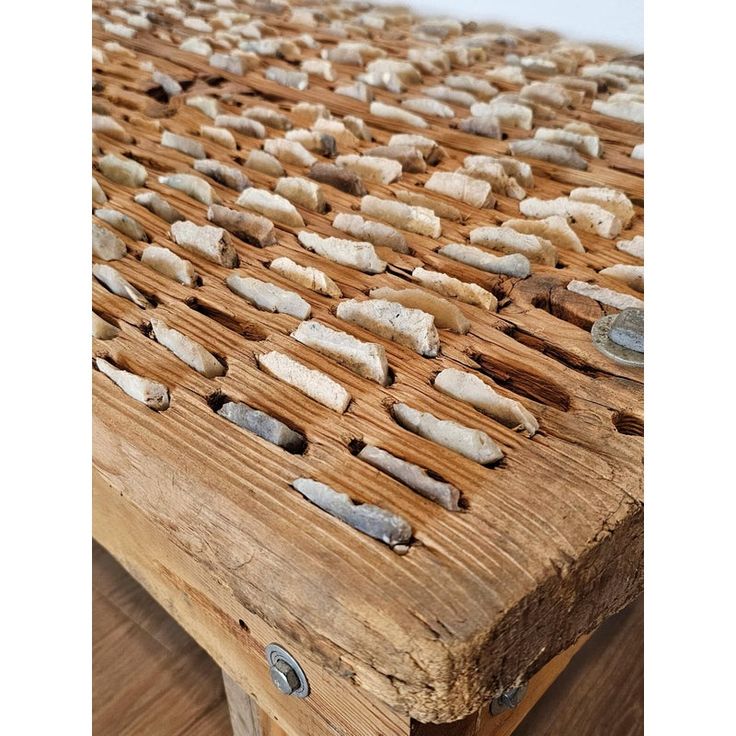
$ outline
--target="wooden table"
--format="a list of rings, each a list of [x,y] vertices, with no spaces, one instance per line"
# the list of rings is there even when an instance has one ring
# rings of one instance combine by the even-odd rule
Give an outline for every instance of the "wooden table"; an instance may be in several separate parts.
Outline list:
[[[466,241],[469,229],[519,216],[518,202],[500,193],[492,212],[452,201],[462,214],[460,222],[443,219],[441,241],[409,233],[410,255],[377,248],[390,267],[374,277],[324,260],[298,246],[295,228],[278,226],[278,244],[260,250],[233,238],[242,271],[299,291],[311,303],[312,317],[337,327],[333,300],[277,279],[266,267],[278,255],[328,271],[346,298],[364,298],[367,287],[406,286],[410,271],[420,264],[488,288],[500,299],[497,313],[461,304],[473,327],[466,336],[441,330],[442,353],[432,360],[359,329],[356,334],[384,345],[395,380],[381,387],[317,355],[289,337],[298,320],[257,310],[223,286],[229,269],[179,251],[193,262],[201,279],[197,288],[185,287],[144,266],[138,259],[146,244],[121,235],[129,253],[111,264],[150,299],[148,310],[93,284],[94,310],[120,327],[117,338],[93,341],[93,354],[167,385],[172,401],[166,412],[152,412],[94,370],[94,535],[222,666],[235,712],[263,713],[289,736],[396,734],[506,734],[512,730],[594,628],[642,592],[642,481],[643,387],[641,370],[614,364],[591,346],[589,328],[596,317],[615,310],[564,289],[570,279],[586,279],[634,296],[632,289],[596,272],[614,263],[638,262],[599,236],[580,232],[586,253],[559,250],[557,267],[533,264],[532,276],[523,280],[484,273],[436,254],[439,244]],[[367,105],[333,92],[334,83],[310,78],[310,89],[298,91],[267,81],[259,68],[238,76],[210,67],[206,58],[177,48],[192,31],[176,19],[159,17],[152,28],[123,39],[94,24],[95,45],[118,42],[134,56],[109,49],[94,65],[96,110],[116,117],[131,139],[96,135],[95,167],[106,152],[133,157],[147,168],[146,187],[163,195],[189,220],[206,225],[206,206],[157,182],[159,174],[191,170],[191,158],[158,143],[163,129],[195,137],[211,120],[176,96],[168,100],[151,80],[149,63],[182,82],[187,94],[214,94],[225,112],[265,100],[288,114],[295,101],[323,102],[337,115],[361,115],[380,143],[411,128],[370,114]],[[557,113],[559,119],[592,122],[605,146],[604,158],[590,160],[586,172],[534,160],[534,196],[546,199],[567,194],[572,186],[603,185],[623,190],[636,206],[637,219],[622,238],[642,234],[643,164],[627,156],[642,138],[642,126],[591,113],[589,99]],[[325,514],[290,488],[294,477],[313,477],[367,502],[399,510],[413,525],[413,543],[403,556]],[[432,388],[433,376],[447,367],[462,368],[497,382],[499,392],[518,400],[538,418],[541,430],[531,440]],[[390,419],[390,407],[399,400],[486,432],[504,451],[503,462],[490,469],[406,431]],[[350,451],[355,441],[371,443],[441,475],[461,489],[467,508],[449,513],[364,464]],[[329,374],[349,390],[354,401],[339,415],[260,371],[255,357],[275,348]],[[270,412],[306,435],[309,449],[304,454],[289,454],[214,414],[212,398],[223,394]],[[211,380],[193,371],[149,336],[152,314],[204,344],[227,363],[227,376]],[[438,168],[453,171],[468,153],[505,154],[507,142],[461,132],[436,118],[425,133],[449,152]],[[304,699],[283,695],[272,684],[263,648],[277,642],[296,658],[309,679],[310,695]],[[95,172],[111,206],[139,220],[151,241],[172,247],[167,223],[131,200],[137,189],[110,181]],[[300,210],[309,231],[341,236],[330,224],[335,213],[355,209],[360,198],[325,186],[332,212]],[[261,142],[236,133],[239,151],[204,141],[209,156],[238,166]],[[372,37],[369,42],[401,56],[412,44],[405,22]],[[529,689],[520,706],[491,718],[488,703],[526,681]],[[284,35],[303,31],[269,6],[259,5],[248,10]],[[547,38],[521,38],[518,53],[540,53],[551,45]],[[507,52],[500,48],[463,72],[481,74]],[[419,193],[427,174],[404,174],[398,187]],[[271,188],[273,178],[245,168],[253,186]],[[309,30],[318,43],[329,45],[337,40],[319,27]],[[213,182],[219,197],[230,207],[238,194]],[[396,188],[368,183],[369,193],[388,198]],[[340,84],[351,80],[357,69],[336,64]],[[377,88],[375,98],[396,103],[402,96]],[[95,11],[109,21],[111,7],[97,1]],[[303,168],[286,163],[286,173],[305,176]],[[512,140],[529,132],[503,128]],[[240,733],[259,733],[252,723]],[[425,74],[425,85],[442,81]]]

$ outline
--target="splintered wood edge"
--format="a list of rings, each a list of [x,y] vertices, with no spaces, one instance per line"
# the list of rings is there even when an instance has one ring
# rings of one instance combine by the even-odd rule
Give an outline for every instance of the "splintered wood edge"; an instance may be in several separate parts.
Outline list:
[[[539,547],[549,555],[544,564],[532,559],[534,567],[518,572],[534,577],[534,586],[518,581],[502,593],[505,609],[491,613],[480,611],[477,620],[460,632],[448,631],[438,613],[437,622],[420,620],[421,638],[415,638],[417,612],[414,608],[404,611],[387,600],[383,630],[384,645],[380,647],[366,637],[360,621],[351,633],[358,641],[353,650],[347,651],[337,632],[318,631],[320,621],[300,610],[300,602],[296,601],[284,611],[284,603],[271,588],[258,590],[260,612],[266,620],[278,621],[280,631],[296,638],[328,669],[360,685],[397,709],[422,721],[453,720],[475,710],[490,697],[520,678],[530,676],[552,657],[574,641],[580,633],[591,629],[603,618],[619,609],[640,590],[642,581],[642,510],[640,502],[640,443],[635,436],[626,443],[617,432],[627,435],[641,434],[642,419],[640,374],[624,368],[612,366],[587,343],[582,342],[583,331],[574,325],[590,323],[590,308],[596,304],[568,298],[566,322],[536,307],[552,299],[553,269],[535,266],[533,276],[525,281],[492,277],[455,263],[442,261],[432,249],[437,246],[424,237],[412,238],[412,246],[421,260],[396,261],[399,267],[420,262],[468,281],[480,281],[508,301],[499,314],[484,317],[485,325],[479,324],[478,312],[471,310],[478,333],[473,335],[472,348],[493,355],[466,355],[467,344],[453,336],[441,335],[448,354],[436,362],[436,369],[451,366],[477,370],[479,365],[496,380],[512,377],[507,392],[523,402],[533,396],[532,409],[551,432],[546,442],[565,449],[569,456],[559,459],[566,464],[560,475],[571,476],[585,464],[586,456],[592,463],[601,460],[590,448],[599,442],[608,448],[602,468],[590,472],[599,474],[608,470],[611,474],[611,488],[605,492],[592,486],[592,476],[580,475],[577,484],[591,496],[590,507],[599,510],[600,529],[589,526],[591,518],[586,519],[586,538],[568,542],[564,533],[582,532],[572,527],[556,530],[553,519],[544,531],[532,525],[540,536]],[[116,437],[115,426],[121,427],[121,436],[131,429],[125,423],[139,423],[142,427],[149,422],[148,410],[130,407],[130,401],[120,397],[117,389],[96,373],[94,380],[94,392],[99,410],[95,417],[95,461],[106,474],[111,475],[120,490],[134,497],[137,504],[184,546],[191,543],[183,533],[189,524],[198,524],[197,514],[176,505],[194,500],[177,494],[174,463],[162,468],[162,475],[148,488],[136,474],[142,469],[130,467],[127,475],[117,467],[121,459],[142,459],[156,433],[144,437],[142,428],[134,440]],[[244,317],[240,323],[250,339],[265,340],[264,349],[294,347],[282,338],[294,324],[282,315],[265,316],[237,303],[236,299],[212,287],[223,270],[185,253],[205,277],[209,288],[189,292],[141,268],[128,257],[119,264],[122,274],[161,300],[159,308],[179,326],[192,324],[207,331],[208,341],[229,346],[231,354],[227,355],[232,374],[241,380],[252,379],[250,352],[236,348],[227,329],[218,325],[206,326],[178,302],[190,294],[206,303],[220,305],[226,318],[229,310]],[[220,91],[228,90],[237,97],[247,93],[258,93],[282,106],[298,100],[325,101],[335,114],[358,114],[383,138],[387,132],[414,132],[411,127],[366,113],[366,106],[354,100],[336,95],[318,79],[309,90],[300,91],[284,87],[263,78],[260,69],[239,77],[208,66],[206,59],[180,51],[177,47],[140,30],[134,39],[122,39],[99,30],[96,23],[94,35],[97,42],[113,40],[136,51],[140,60],[155,61],[156,67],[182,79],[210,77],[223,79]],[[110,100],[105,103],[126,120],[126,128],[136,131],[135,153],[146,162],[150,174],[182,169],[189,159],[176,151],[159,147],[158,115],[168,114],[167,106],[151,101],[149,73],[113,55],[106,62],[94,64],[108,83]],[[566,188],[594,183],[623,189],[638,205],[642,200],[641,162],[628,161],[624,151],[641,138],[641,126],[602,117],[588,111],[575,111],[579,118],[594,122],[611,154],[610,160],[594,160],[588,173],[533,161],[537,184],[529,194],[547,199],[558,195]],[[93,290],[95,308],[102,317],[112,317],[123,333],[107,344],[96,344],[95,355],[120,360],[131,369],[174,384],[174,414],[182,394],[201,399],[212,387],[191,376],[141,334],[147,314],[109,294],[96,284]],[[406,352],[387,345],[390,363],[401,364],[408,377],[417,384],[408,395],[416,403],[418,399],[434,401],[459,421],[471,419],[487,428],[493,423],[479,420],[468,407],[452,407],[450,402],[423,389],[429,370],[420,359],[407,360]],[[613,244],[592,236],[584,238],[588,254],[575,254],[565,251],[566,273],[573,278],[589,278],[614,258],[623,263],[637,262],[631,256],[613,250]],[[426,133],[456,157],[468,153],[505,154],[506,142],[479,138],[450,129],[446,123],[433,123]],[[305,523],[315,522],[315,533],[330,531],[335,537],[334,547],[344,545],[345,556],[357,564],[358,558],[350,553],[353,546],[369,561],[384,558],[363,541],[325,521],[311,509],[304,509]],[[449,542],[441,551],[456,550],[463,534],[455,534],[442,520],[435,524],[420,501],[415,501],[420,535],[430,543]],[[548,464],[552,453],[548,451],[538,462],[529,453],[529,445],[522,445],[511,433],[490,431],[494,438],[503,441],[505,448],[511,447],[510,462],[531,462],[537,473],[536,483],[554,469]],[[216,574],[229,576],[227,581],[241,603],[252,598],[253,584],[227,569],[219,569],[205,548],[191,547],[187,553]],[[363,406],[363,415],[353,418],[347,412],[344,426],[335,431],[331,426],[321,438],[320,461],[324,462],[324,455],[338,447],[346,449],[336,437],[346,431],[357,437],[359,421],[367,418],[375,422],[380,414],[366,413]],[[150,188],[161,192],[190,218],[203,224],[201,208],[177,193],[164,190],[155,182]],[[318,29],[296,27],[286,19],[266,13],[267,23],[287,33],[313,32],[320,41],[333,42],[336,38],[322,35]],[[361,293],[365,281],[342,268],[330,268],[349,297]],[[185,122],[184,133],[190,135],[192,122],[201,120],[193,110],[183,106],[173,109],[174,117],[162,117],[165,128]],[[309,264],[320,264],[293,244],[293,235],[280,229],[280,244],[272,249],[272,254],[285,255],[296,252]],[[131,214],[144,224],[146,229],[166,241],[166,227],[161,228],[161,222],[141,208],[133,207]],[[129,189],[103,180],[104,188],[111,199],[110,205],[125,211]],[[325,216],[304,212],[306,228],[324,235],[334,234]],[[247,521],[233,495],[222,499],[221,517]],[[423,558],[419,548],[403,559],[406,573],[396,566],[396,576],[406,584],[419,572],[412,565],[412,557]],[[482,213],[500,220],[519,216],[504,197],[499,197],[498,209]],[[373,437],[390,439],[395,448],[407,438],[390,425],[380,430],[372,426]],[[97,139],[106,152],[125,153],[131,145],[101,134]],[[329,190],[337,211],[349,211],[356,199],[342,193]],[[359,381],[357,386],[376,403],[405,398],[371,388],[366,390]],[[465,241],[465,229],[443,220],[443,235],[452,240]],[[239,255],[247,257],[247,266],[259,265],[270,256],[238,246]],[[488,482],[479,475],[475,476],[463,460],[456,464],[465,488],[472,479]],[[395,39],[373,40],[394,53],[405,51],[407,41]],[[156,484],[169,494],[167,500],[173,507],[158,507],[147,491],[156,491]],[[478,210],[453,202],[471,224],[479,225]],[[523,493],[524,489],[507,474],[499,474],[508,485],[508,496]],[[477,529],[470,521],[464,529],[466,546],[480,544],[482,539],[471,536]],[[255,186],[269,186],[272,178],[247,170]],[[327,361],[309,357],[313,365],[328,366],[327,373],[338,374],[347,383],[346,371],[334,371]],[[558,439],[574,437],[585,449],[575,453]],[[401,188],[419,192],[415,176],[406,176]],[[596,277],[599,282],[629,294],[628,289],[604,277]],[[288,460],[290,473],[309,467],[298,459]],[[378,196],[390,196],[391,188],[371,186],[369,192]],[[417,450],[412,460],[429,464],[430,453]],[[611,420],[616,429],[604,433],[595,423]],[[377,286],[396,284],[388,275],[372,281]],[[322,318],[327,313],[324,300],[312,300]],[[448,557],[443,557],[449,571],[458,576],[461,572]],[[395,103],[396,96],[380,91],[376,99]],[[132,255],[139,254],[140,245],[124,239]],[[458,552],[470,567],[473,558],[471,550]],[[231,428],[216,429],[230,440],[237,436]],[[233,154],[217,147],[217,157],[228,161]],[[298,400],[294,404],[304,412],[312,411],[309,403]],[[490,500],[508,502],[497,488]],[[287,174],[306,174],[292,165],[286,165]],[[495,515],[509,510],[498,506],[485,512]],[[232,198],[232,193],[217,184],[213,189]],[[417,607],[429,604],[430,598],[416,598]],[[265,65],[283,66],[285,62],[270,60]],[[542,545],[547,529],[555,535]],[[257,18],[261,12],[257,5],[249,8]],[[524,41],[530,53],[540,47]],[[155,108],[154,119],[147,118],[144,112]],[[232,378],[222,382],[223,389],[232,386]],[[639,222],[626,236],[640,232]],[[492,585],[494,577],[486,573],[487,587]],[[188,424],[198,430],[196,415]],[[528,482],[532,475],[520,472],[520,477]],[[469,570],[463,580],[471,580],[475,572]],[[381,492],[378,496],[379,503],[390,496]],[[488,605],[479,593],[478,606]],[[554,415],[559,407],[570,415]],[[279,403],[280,411],[288,413],[283,401]],[[261,451],[258,443],[251,443],[253,451]],[[573,420],[586,423],[573,429]],[[305,58],[314,54],[312,50],[304,49]],[[619,465],[607,463],[610,458],[617,458]],[[529,514],[539,514],[540,508],[533,508]],[[585,435],[594,430],[594,441]],[[525,491],[532,494],[534,487],[530,484]],[[448,453],[439,452],[446,463]],[[514,136],[526,137],[516,129]],[[509,86],[497,84],[504,92]],[[488,547],[500,557],[501,551]],[[370,146],[360,143],[361,151]],[[435,585],[444,584],[439,577]],[[527,74],[531,81],[538,78]]]

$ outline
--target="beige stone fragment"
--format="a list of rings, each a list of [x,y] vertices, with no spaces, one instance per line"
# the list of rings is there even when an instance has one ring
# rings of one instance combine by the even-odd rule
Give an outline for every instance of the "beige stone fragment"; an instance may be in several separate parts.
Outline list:
[[[107,115],[93,114],[92,119],[92,129],[94,133],[103,134],[121,142],[128,143],[132,141],[132,137],[127,132],[124,127],[113,118]]]
[[[378,287],[370,290],[369,295],[371,299],[378,299],[398,303],[406,307],[423,311],[433,316],[436,327],[440,329],[446,329],[459,334],[465,334],[469,331],[471,323],[457,306],[431,292],[415,288],[395,289],[388,287]]]
[[[292,202],[291,203],[312,211],[318,212],[322,212],[326,211],[327,207],[323,192],[317,183],[300,177],[283,177],[278,179],[274,192]]]
[[[338,318],[359,326],[378,336],[405,346],[426,357],[436,357],[440,349],[440,339],[431,314],[419,310],[406,307],[398,303],[381,300],[370,300],[364,301],[348,300],[339,303],[336,314]]]
[[[163,320],[152,317],[151,324],[156,340],[170,351],[183,362],[204,376],[210,378],[225,375],[225,369],[218,359],[197,342],[180,332],[168,326]]]
[[[200,133],[203,137],[227,148],[233,150],[237,149],[237,144],[235,138],[229,130],[212,126],[201,125],[200,128]]]
[[[443,85],[434,85],[420,88],[422,92],[429,97],[442,102],[468,108],[477,103],[477,98],[469,92],[462,90],[453,88]]]
[[[314,156],[300,143],[282,138],[273,138],[264,141],[264,151],[274,156],[284,163],[300,166],[308,167],[315,163],[318,159]]]
[[[416,127],[421,128],[427,128],[428,124],[422,117],[401,108],[386,104],[378,101],[375,101],[370,103],[370,113],[375,116]]]
[[[644,293],[644,267],[639,265],[621,264],[615,264],[611,266],[600,270],[598,273],[620,281],[636,291]]]
[[[92,202],[96,204],[102,204],[106,203],[108,198],[96,179],[92,176]]]
[[[332,136],[335,140],[340,149],[349,148],[356,148],[359,144],[358,138],[348,129],[343,121],[326,118],[318,118],[312,126],[314,131]]]
[[[578,280],[572,280],[567,284],[567,289],[573,292],[593,299],[603,304],[622,310],[628,308],[644,308],[644,302],[639,298],[596,285]]]
[[[437,239],[441,233],[441,222],[431,209],[408,205],[401,202],[383,199],[370,195],[365,195],[361,200],[361,210],[363,214],[374,217],[398,228]]]
[[[148,242],[149,238],[141,224],[131,216],[110,208],[99,208],[94,211],[95,216],[108,224],[120,232],[134,240]]]
[[[400,162],[392,159],[368,155],[349,154],[338,156],[335,161],[336,165],[343,167],[355,173],[366,181],[383,184],[388,184],[400,179],[402,172],[402,166]]]
[[[92,335],[95,339],[106,340],[113,339],[120,333],[120,329],[99,316],[93,311],[92,314]]]
[[[572,96],[566,88],[559,84],[552,82],[533,81],[522,88],[519,94],[520,98],[552,107],[557,108],[562,108],[570,106],[573,101]]]
[[[169,392],[165,386],[157,382],[117,368],[103,358],[96,358],[97,369],[109,378],[130,397],[144,404],[153,410],[160,411],[166,410],[169,406]]]
[[[367,220],[358,215],[343,213],[338,213],[332,223],[332,227],[347,233],[358,240],[367,241],[375,245],[389,248],[399,253],[408,253],[409,249],[403,234],[394,228],[383,223]]]
[[[387,264],[378,257],[372,244],[368,242],[349,240],[332,237],[322,237],[315,233],[302,230],[298,235],[299,242],[306,248],[336,263],[368,273],[379,273],[385,271]]]
[[[162,246],[152,245],[145,248],[141,257],[141,262],[149,267],[165,276],[174,280],[186,286],[194,286],[196,280],[196,276],[193,265],[188,261],[180,257],[167,248]]]
[[[169,131],[163,131],[160,142],[162,146],[171,148],[192,157],[196,159],[202,159],[206,157],[206,153],[202,144],[198,141],[191,138],[173,133]]]
[[[451,420],[442,420],[427,412],[419,411],[403,403],[397,403],[392,408],[393,416],[402,427],[426,439],[453,451],[469,459],[484,465],[497,462],[503,458],[503,453],[499,446],[483,431],[465,426]]]
[[[280,85],[298,90],[306,90],[309,85],[309,81],[307,73],[292,70],[288,70],[280,67],[271,66],[266,69],[264,76],[267,80],[272,81]]]
[[[357,374],[382,385],[387,385],[389,381],[388,363],[383,346],[360,340],[347,333],[335,329],[314,320],[301,322],[291,335],[294,339],[337,362]]]
[[[513,155],[531,158],[583,171],[588,169],[588,163],[574,148],[570,146],[534,138],[530,139],[513,140],[509,145],[509,149]]]
[[[204,204],[209,205],[220,202],[220,199],[216,192],[208,182],[200,177],[194,175],[182,173],[175,173],[168,175],[160,176],[158,180],[160,183],[180,191],[194,199]]]
[[[442,272],[431,271],[422,267],[416,267],[412,273],[412,279],[424,287],[450,298],[454,298],[465,303],[477,306],[490,311],[496,311],[498,306],[497,298],[490,292],[478,285],[473,283],[463,282]]]
[[[310,318],[311,310],[309,303],[296,293],[282,288],[272,283],[264,281],[251,277],[232,274],[226,278],[226,283],[230,290],[242,297],[261,310],[276,313],[286,314],[301,320]]]
[[[196,254],[214,263],[230,268],[236,267],[238,261],[237,254],[226,231],[222,228],[209,225],[199,226],[188,220],[174,222],[170,227],[171,236],[175,243]]]
[[[624,193],[614,189],[603,187],[580,187],[572,190],[569,196],[570,200],[595,204],[610,212],[620,220],[624,227],[629,227],[635,216],[634,206]]]
[[[249,153],[248,157],[245,163],[246,167],[274,177],[279,177],[287,175],[279,160],[267,152],[257,149],[252,149]]]
[[[540,263],[545,265],[554,266],[557,260],[556,249],[549,240],[533,234],[525,234],[511,228],[492,226],[485,226],[471,230],[469,236],[471,244],[482,246],[505,253],[520,253],[527,257],[530,262]]]
[[[440,248],[437,252],[451,259],[491,273],[521,278],[527,278],[531,273],[531,266],[527,257],[519,253],[503,256],[496,256],[482,249],[462,244],[450,243]]]
[[[94,222],[92,224],[92,253],[96,257],[106,261],[117,260],[123,258],[127,251],[125,243],[108,229]]]
[[[564,216],[573,225],[585,231],[594,233],[608,239],[614,238],[620,233],[622,225],[621,220],[612,213],[596,204],[571,200],[565,197],[561,197],[551,200],[543,200],[536,198],[528,198],[520,203],[520,211],[527,217],[544,218],[554,215]]]
[[[450,368],[442,371],[437,375],[434,381],[434,387],[443,393],[461,401],[467,402],[479,410],[508,427],[521,431],[531,437],[538,431],[539,427],[537,420],[521,403],[497,393],[491,385],[474,374],[464,371]]]
[[[495,197],[493,196],[491,184],[484,180],[471,177],[461,173],[460,172],[434,172],[425,185],[425,189],[463,202],[471,206],[479,208],[492,208],[495,204]]]
[[[113,154],[108,154],[101,158],[98,165],[104,176],[110,180],[126,186],[137,187],[143,186],[147,176],[146,168],[137,162],[131,159],[118,157]]]
[[[278,257],[270,263],[269,268],[285,278],[308,289],[333,298],[342,298],[342,292],[335,282],[322,271],[313,267],[301,266],[288,257]]]
[[[250,118],[244,116],[224,114],[218,114],[215,119],[215,126],[218,127],[230,129],[247,136],[259,139],[265,139],[266,135],[266,130],[262,123]]]
[[[216,98],[202,95],[197,95],[186,98],[185,103],[188,106],[193,107],[214,120],[219,113],[218,106],[218,102]]]
[[[635,100],[629,101],[616,101],[612,102],[597,99],[592,102],[592,110],[606,116],[638,123],[644,123],[644,103]]]
[[[289,200],[277,194],[261,189],[252,187],[243,191],[236,202],[239,206],[257,213],[277,223],[291,227],[304,227],[304,222],[299,212]]]
[[[541,140],[553,143],[569,146],[581,153],[595,157],[600,157],[600,138],[596,135],[584,135],[564,129],[539,128],[535,130],[535,139]]]
[[[502,100],[494,100],[490,102],[479,102],[472,105],[470,109],[473,116],[481,117],[490,115],[495,117],[504,125],[515,127],[525,130],[531,130],[533,122],[533,112],[528,106]]]
[[[644,237],[639,235],[638,235],[630,240],[622,240],[617,242],[616,246],[618,250],[622,251],[641,259],[644,260]]]
[[[219,227],[223,228],[240,239],[257,247],[266,247],[276,243],[276,235],[273,223],[265,217],[246,211],[238,211],[219,205],[212,205],[208,208],[207,219]]]
[[[413,112],[423,115],[434,116],[445,119],[451,119],[455,117],[454,110],[448,105],[438,100],[428,97],[414,97],[401,100],[402,107]]]
[[[292,122],[287,116],[275,109],[262,105],[257,105],[245,109],[242,113],[243,116],[257,121],[266,126],[279,130],[289,131],[292,127]]]
[[[272,351],[257,357],[258,363],[261,369],[278,379],[292,386],[313,400],[339,413],[343,413],[347,408],[351,400],[351,396],[343,386],[322,371],[311,369],[282,353]]]
[[[134,197],[134,201],[170,224],[179,220],[185,219],[183,215],[177,210],[165,199],[156,192],[148,191],[137,193]]]
[[[102,264],[94,264],[92,270],[94,277],[114,294],[131,301],[139,307],[145,309],[150,305],[147,299],[114,268],[110,266]]]
[[[551,242],[555,248],[570,250],[581,253],[586,252],[578,236],[570,226],[566,218],[558,215],[553,215],[546,218],[537,220],[531,219],[514,219],[505,221],[502,226],[512,229],[520,233],[535,235]]]

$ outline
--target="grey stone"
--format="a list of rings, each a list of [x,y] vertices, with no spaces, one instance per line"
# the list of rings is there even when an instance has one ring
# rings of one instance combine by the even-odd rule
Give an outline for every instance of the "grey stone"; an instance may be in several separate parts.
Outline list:
[[[277,445],[290,452],[302,452],[306,445],[305,437],[291,429],[280,421],[266,414],[243,403],[235,402],[226,402],[216,413],[267,441]]]
[[[629,308],[620,312],[613,321],[610,331],[609,336],[612,341],[621,346],[635,351],[640,353],[644,353],[644,309]]]

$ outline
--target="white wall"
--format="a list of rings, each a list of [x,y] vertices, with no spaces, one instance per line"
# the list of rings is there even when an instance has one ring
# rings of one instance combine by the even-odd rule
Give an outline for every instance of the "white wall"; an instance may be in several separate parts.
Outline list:
[[[454,17],[461,20],[496,21],[515,25],[522,28],[544,28],[555,31],[572,40],[607,43],[619,46],[633,53],[643,52],[643,0],[505,0],[498,2],[469,0],[398,0],[402,4],[410,6],[414,12],[426,15],[442,15]],[[397,0],[375,0],[379,4],[397,4]]]

